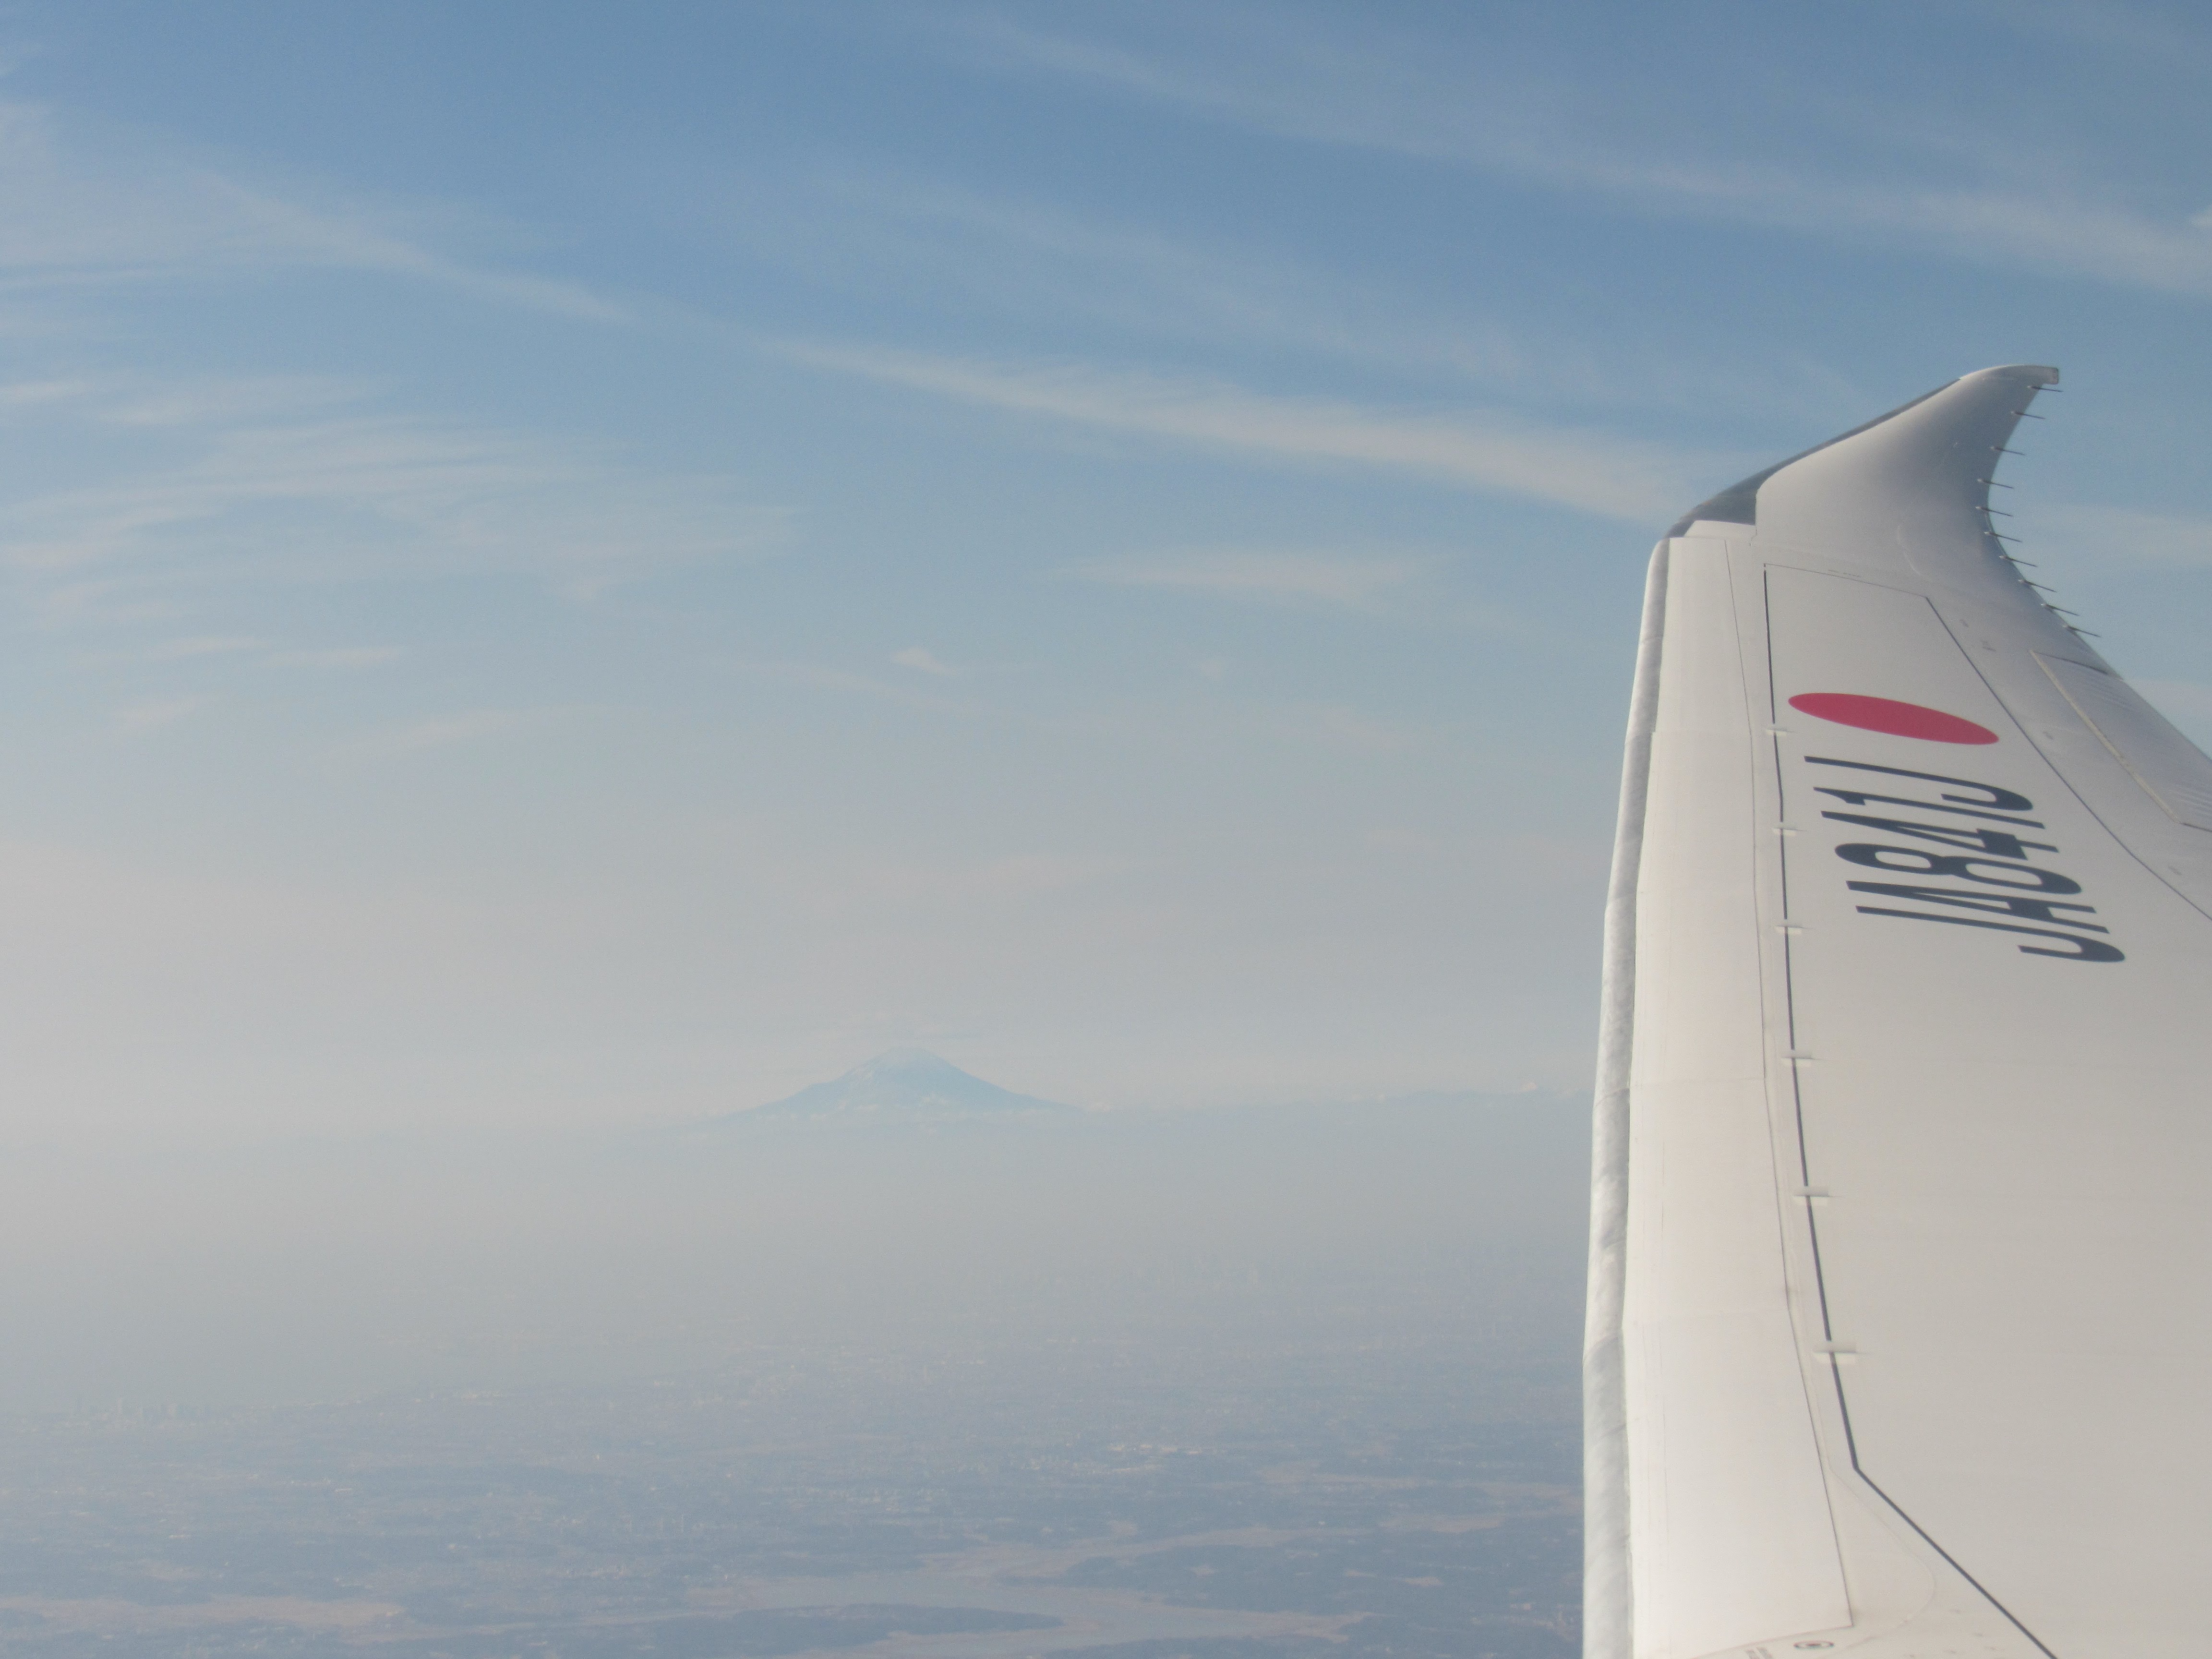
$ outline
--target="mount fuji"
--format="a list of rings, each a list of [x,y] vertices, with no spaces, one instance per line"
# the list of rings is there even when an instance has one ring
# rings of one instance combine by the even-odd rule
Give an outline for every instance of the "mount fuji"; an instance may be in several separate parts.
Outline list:
[[[900,1048],[886,1052],[835,1079],[809,1086],[787,1097],[756,1109],[720,1116],[702,1127],[741,1123],[819,1121],[855,1124],[931,1123],[1044,1115],[1071,1119],[1083,1115],[1078,1108],[1018,1094],[976,1077],[919,1048]]]

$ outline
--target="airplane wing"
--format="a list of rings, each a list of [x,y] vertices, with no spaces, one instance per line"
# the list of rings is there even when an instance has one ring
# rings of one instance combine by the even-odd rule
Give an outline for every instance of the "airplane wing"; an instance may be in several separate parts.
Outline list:
[[[1586,1374],[1588,1659],[1810,1659],[1830,1650],[1872,1659],[2173,1655],[2197,1649],[2212,1566],[2212,1282],[2199,1200],[2212,1170],[2212,765],[2103,659],[2010,560],[1990,515],[1990,478],[2029,403],[2057,371],[2016,365],[1979,371],[1721,494],[1675,525],[1650,565],[1607,924]]]

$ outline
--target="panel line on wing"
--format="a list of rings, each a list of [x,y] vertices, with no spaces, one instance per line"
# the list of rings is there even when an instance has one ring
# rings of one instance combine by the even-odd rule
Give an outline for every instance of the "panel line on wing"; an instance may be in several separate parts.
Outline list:
[[[2081,720],[2158,805],[2177,822],[2200,830],[2212,830],[2212,762],[2122,679],[2096,668],[2038,653],[2034,658]]]
[[[2027,720],[2013,707],[2016,699],[2006,698],[1960,637],[1951,618],[1932,599],[1928,601],[1937,619],[1976,676],[2011,719],[2032,748],[2042,757],[2057,781],[2105,831],[2113,842],[2135,863],[2199,915],[2212,921],[2212,909],[2184,886],[2178,884],[2137,847],[2135,838],[2123,833],[2069,772],[2069,769],[2061,765],[2037,741]],[[2063,684],[2052,673],[2049,665],[2054,660],[2068,660],[2069,665],[2087,668],[2069,660],[2050,659],[2038,650],[2028,653],[2098,743],[2168,817],[2186,823],[2142,779],[2141,775],[2071,696],[2066,696]]]
[[[1850,1470],[1886,1506],[2047,1659],[2057,1656],[2008,1607],[1975,1577],[1863,1468],[1843,1365],[1832,1360],[1827,1364]],[[1817,1207],[1808,1201],[1802,1208],[1824,1343],[1837,1340],[1828,1296],[1826,1265]],[[1778,567],[1768,565],[1761,572],[1770,709],[1778,725],[1782,686],[1776,671],[1772,573]],[[1783,990],[1790,1048],[1799,1048],[1795,965],[1796,939],[1786,931],[1782,937]],[[1812,1185],[1802,1067],[1792,1064],[1788,1068],[1803,1183]],[[1778,821],[1790,822],[1789,786],[1780,736],[1771,738],[1775,762]],[[1924,603],[1978,679],[1987,680],[1932,604],[1921,596],[1884,587],[1883,591]],[[1778,837],[1777,854],[1782,872],[1785,916],[1790,847],[1787,837]],[[2025,741],[2027,735],[2015,719],[2014,724]],[[1832,580],[1857,580],[1854,578],[1828,577]]]

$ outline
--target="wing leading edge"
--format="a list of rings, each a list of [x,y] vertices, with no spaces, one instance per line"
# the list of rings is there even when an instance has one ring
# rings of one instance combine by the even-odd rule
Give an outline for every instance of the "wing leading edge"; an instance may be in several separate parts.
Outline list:
[[[1990,481],[2017,422],[2056,370],[2019,365],[1972,374],[1693,508],[1655,551],[1647,592],[1607,929],[1586,1376],[1589,1659],[1796,1659],[1851,1648],[1871,1658],[2182,1652],[2199,1634],[2193,1585],[2212,1534],[2212,1438],[2201,1427],[2212,1326],[2197,1185],[2212,1148],[2212,1121],[2194,1106],[2212,1049],[2212,763],[2152,709],[2021,576],[1991,525]]]

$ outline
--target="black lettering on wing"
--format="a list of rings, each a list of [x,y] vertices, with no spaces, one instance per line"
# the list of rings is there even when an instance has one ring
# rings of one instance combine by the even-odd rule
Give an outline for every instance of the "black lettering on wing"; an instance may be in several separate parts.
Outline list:
[[[1939,812],[1984,819],[2019,828],[2039,829],[2045,827],[2039,820],[2008,816],[1979,807],[1943,805],[1903,797],[1822,786],[1814,792],[1832,797],[1851,805],[1863,805],[1873,803],[1905,805],[1923,811]]]
[[[1838,858],[1881,871],[1914,875],[1945,877],[2023,890],[2069,895],[2081,891],[2079,883],[2062,874],[2028,865],[1962,854],[1942,854],[1919,848],[1870,843],[1845,843],[1834,848]]]
[[[2113,963],[2127,959],[2115,945],[2088,935],[2107,933],[2103,925],[2076,918],[2097,914],[2090,904],[2062,902],[2059,896],[2081,893],[2081,884],[2069,876],[2027,863],[2029,850],[2056,854],[2057,846],[2021,839],[2016,830],[2044,829],[2041,822],[2014,815],[2034,810],[2030,798],[2002,786],[1906,769],[1809,756],[1807,763],[1929,783],[1938,800],[1917,799],[1837,783],[1815,787],[1814,793],[1851,806],[1897,805],[1927,813],[1982,820],[1975,826],[1822,809],[1822,817],[1923,842],[1919,847],[1854,842],[1836,847],[1838,858],[1886,874],[1916,878],[1903,882],[1848,881],[1853,893],[1942,908],[1937,911],[1858,904],[1859,914],[2012,933],[2051,944],[2020,943],[2021,952],[2067,960]],[[1966,888],[1923,885],[1929,878],[1973,884]],[[1928,843],[1961,850],[1936,852]]]
[[[2006,922],[1987,921],[1966,916],[1939,915],[1862,905],[1856,908],[1862,914],[1993,929],[2057,939],[2074,948],[2063,951],[2025,944],[2018,947],[2022,953],[2090,962],[2108,963],[2125,960],[2124,953],[2110,944],[2076,934]]]
[[[2026,860],[2027,849],[2057,852],[2055,845],[2023,841],[2009,831],[1941,823],[1929,823],[1861,814],[1823,811],[1822,817],[1958,848],[1975,849],[1992,857]]]
[[[2018,896],[2003,896],[1988,891],[1976,892],[1884,883],[1851,881],[1846,884],[1850,890],[1995,914],[2002,914],[2100,933],[2110,931],[2100,924],[2074,921],[2054,914],[2061,910],[2095,914],[2094,906]]]
[[[1943,793],[1940,799],[1956,805],[1983,808],[2006,812],[2023,812],[2033,810],[2033,803],[2025,796],[1995,785],[1905,769],[1826,757],[1807,757],[1808,764],[1838,767],[1954,786],[1958,789],[1977,792],[1988,799],[1978,799],[1972,796]]]

